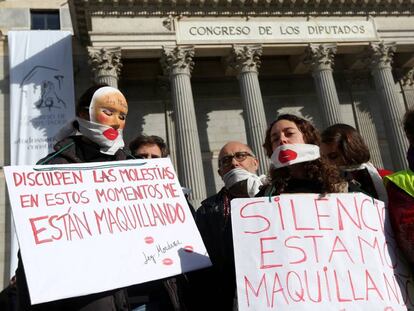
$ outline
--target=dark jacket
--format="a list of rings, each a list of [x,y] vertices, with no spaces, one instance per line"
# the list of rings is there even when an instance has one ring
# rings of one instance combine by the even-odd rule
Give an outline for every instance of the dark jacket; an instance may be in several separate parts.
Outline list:
[[[198,308],[193,310],[219,310],[232,311],[236,292],[236,280],[234,254],[231,222],[230,203],[232,197],[224,187],[215,195],[208,198],[201,203],[201,207],[196,211],[196,223],[213,265],[208,268],[193,272],[191,275],[191,283],[198,301]]]
[[[69,298],[31,306],[29,294],[24,269],[22,259],[19,251],[18,258],[19,256],[18,267],[16,271],[17,291],[17,298],[18,310],[43,311],[74,311],[78,310],[87,311],[125,311],[129,309],[126,293],[123,289],[110,291],[94,294],[78,297]],[[55,152],[40,160],[37,164],[62,164],[73,163],[96,162],[121,160],[125,160],[129,152],[122,150],[118,150],[115,155],[107,155],[100,152],[99,146],[83,136],[71,136],[60,141],[54,146]]]
[[[10,284],[0,292],[0,310],[5,311],[13,311],[17,310],[16,301],[16,286],[12,284]]]
[[[388,170],[382,169],[376,169],[377,176],[372,176],[367,168],[366,168],[349,171],[343,171],[342,176],[348,183],[348,192],[361,192],[366,194],[374,198],[381,200],[386,201],[385,188],[383,188],[383,183],[381,179],[388,175],[392,174],[392,172]],[[377,178],[377,181],[373,180]]]
[[[47,165],[56,164],[81,163],[94,162],[99,162],[123,160],[131,158],[130,152],[126,149],[120,149],[113,155],[104,154],[100,152],[100,147],[95,143],[91,141],[87,138],[81,135],[77,136],[70,136],[58,142],[54,147],[55,151],[44,158],[38,161],[38,165],[49,164]]]

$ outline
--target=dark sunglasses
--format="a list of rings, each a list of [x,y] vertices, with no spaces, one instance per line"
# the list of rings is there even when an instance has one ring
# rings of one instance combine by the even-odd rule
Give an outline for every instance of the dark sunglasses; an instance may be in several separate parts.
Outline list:
[[[248,152],[237,152],[232,155],[227,155],[220,159],[219,160],[219,166],[223,168],[225,168],[231,166],[233,158],[236,159],[237,162],[243,162],[248,157],[255,157],[254,155]]]

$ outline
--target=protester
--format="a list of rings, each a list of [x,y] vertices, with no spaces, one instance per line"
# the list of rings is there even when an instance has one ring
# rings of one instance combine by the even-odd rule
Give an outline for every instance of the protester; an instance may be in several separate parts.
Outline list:
[[[127,101],[122,93],[117,89],[103,85],[90,87],[80,98],[76,110],[77,119],[64,129],[66,136],[54,146],[55,152],[40,160],[38,164],[58,164],[125,160],[129,153],[123,149],[124,145],[122,134],[128,111]],[[22,259],[19,251],[19,258],[18,267],[16,271],[18,310],[47,310],[72,311],[76,310],[89,311],[98,311],[129,310],[126,294],[126,290],[116,290],[44,303],[31,306],[29,294]]]
[[[327,163],[321,158],[319,153],[320,135],[316,128],[308,121],[295,115],[287,114],[283,114],[273,121],[267,130],[264,144],[263,145],[272,164],[269,174],[271,183],[260,191],[259,196],[269,196],[278,195],[284,193],[325,193],[346,192],[347,184],[341,179],[337,168]]]
[[[388,196],[388,208],[391,222],[398,245],[403,252],[410,263],[414,264],[414,110],[406,112],[404,119],[404,130],[409,142],[409,148],[407,152],[407,158],[409,166],[409,170],[403,170],[384,177],[384,180]]]
[[[199,295],[197,310],[237,310],[236,281],[233,245],[230,202],[233,198],[252,197],[259,191],[262,181],[256,174],[259,165],[259,161],[247,145],[240,142],[232,141],[224,145],[219,154],[219,167],[218,172],[225,184],[219,192],[203,201],[196,213],[196,222],[211,260],[213,265],[209,268],[202,270],[193,273],[194,281],[195,295]]]
[[[169,154],[168,147],[162,138],[158,136],[153,135],[149,136],[145,135],[138,135],[134,140],[129,143],[129,148],[135,158],[141,159],[145,159],[167,157]]]
[[[329,162],[339,168],[343,176],[348,183],[350,192],[363,192],[377,199],[387,202],[387,197],[385,187],[384,188],[382,177],[392,172],[390,171],[377,169],[369,162],[370,158],[370,152],[362,137],[355,128],[346,124],[336,124],[329,127],[322,132],[321,155]]]
[[[184,276],[177,276],[177,277],[160,280],[156,280],[132,286],[128,288],[129,301],[131,306],[134,311],[163,311],[186,310],[183,294],[187,285]],[[151,159],[168,157],[169,153],[168,148],[165,142],[161,137],[153,135],[149,136],[145,135],[139,135],[129,143],[129,148],[133,156],[138,159]],[[190,205],[190,210],[194,209]]]

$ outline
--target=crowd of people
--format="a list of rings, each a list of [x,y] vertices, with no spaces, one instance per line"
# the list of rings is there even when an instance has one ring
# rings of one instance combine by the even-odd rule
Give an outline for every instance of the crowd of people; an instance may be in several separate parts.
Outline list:
[[[270,124],[265,134],[263,146],[271,163],[267,175],[258,176],[259,161],[250,147],[244,143],[236,141],[227,142],[221,149],[218,156],[218,173],[225,184],[218,193],[205,199],[197,209],[189,205],[212,263],[211,267],[174,277],[101,293],[32,305],[27,287],[23,261],[19,253],[19,262],[15,278],[6,290],[2,292],[4,303],[2,310],[49,310],[109,310],[161,311],[218,310],[237,310],[237,294],[231,216],[231,199],[238,198],[272,196],[288,193],[323,193],[361,192],[387,203],[391,221],[398,244],[410,263],[414,262],[414,111],[407,111],[404,120],[404,129],[410,144],[407,154],[409,169],[395,173],[371,165],[369,149],[356,129],[347,124],[336,124],[329,127],[320,134],[317,128],[306,119],[290,114],[282,114]],[[123,94],[117,89],[104,85],[98,85],[90,88],[81,96],[76,108],[76,119],[59,134],[61,138],[55,146],[55,152],[40,160],[37,164],[53,164],[113,161],[131,159],[144,159],[168,157],[168,148],[163,139],[157,136],[140,135],[129,143],[129,148],[125,147],[122,135],[128,111],[128,104]]]

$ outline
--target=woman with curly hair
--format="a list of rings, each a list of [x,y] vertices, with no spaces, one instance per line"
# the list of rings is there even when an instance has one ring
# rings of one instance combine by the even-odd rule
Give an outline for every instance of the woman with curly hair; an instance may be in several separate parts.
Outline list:
[[[266,133],[265,141],[263,145],[272,163],[269,174],[270,180],[270,184],[258,194],[263,196],[278,195],[284,193],[323,193],[346,192],[347,184],[341,178],[337,168],[329,164],[320,158],[319,150],[320,138],[318,130],[307,120],[291,114],[283,114],[271,123]]]

